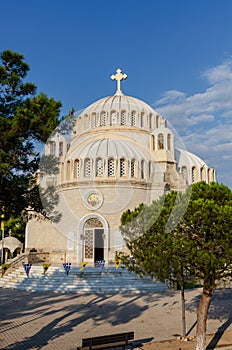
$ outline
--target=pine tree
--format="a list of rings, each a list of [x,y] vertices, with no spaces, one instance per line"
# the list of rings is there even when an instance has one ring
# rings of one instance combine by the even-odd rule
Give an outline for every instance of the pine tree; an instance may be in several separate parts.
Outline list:
[[[163,282],[170,281],[174,285],[180,287],[183,294],[186,280],[201,283],[203,290],[197,313],[197,350],[205,350],[207,316],[213,292],[218,284],[226,281],[231,274],[232,254],[232,243],[231,239],[232,229],[232,192],[228,187],[214,183],[208,184],[200,182],[189,187],[185,194],[172,192],[156,201],[150,206],[141,205],[133,211],[124,212],[121,219],[121,230],[131,255],[135,263],[131,265],[128,253],[118,254],[126,266],[138,273],[152,276]],[[184,321],[184,309],[182,317]],[[185,332],[183,322],[183,334]]]
[[[19,218],[23,210],[28,207],[30,200],[29,192],[28,192],[31,175],[37,170],[39,161],[39,154],[36,150],[36,144],[45,142],[51,133],[58,124],[61,105],[61,102],[48,97],[42,93],[36,96],[36,88],[35,83],[25,82],[29,70],[29,66],[24,60],[24,56],[19,53],[6,50],[1,53],[0,78],[0,130],[1,134],[0,143],[0,204],[5,210],[5,218],[12,226],[17,222],[17,228],[22,221]],[[13,226],[13,233],[17,234],[16,226]],[[34,197],[34,203],[37,202]]]

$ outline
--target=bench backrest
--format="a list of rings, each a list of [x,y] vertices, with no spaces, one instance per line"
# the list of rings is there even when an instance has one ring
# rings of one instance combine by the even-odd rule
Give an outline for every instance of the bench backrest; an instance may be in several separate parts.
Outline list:
[[[133,340],[134,338],[134,332],[125,332],[127,333],[110,334],[112,335],[99,336],[95,337],[87,338],[82,339],[82,347],[89,347],[111,343],[118,343],[123,342],[126,344],[127,344],[129,340]]]

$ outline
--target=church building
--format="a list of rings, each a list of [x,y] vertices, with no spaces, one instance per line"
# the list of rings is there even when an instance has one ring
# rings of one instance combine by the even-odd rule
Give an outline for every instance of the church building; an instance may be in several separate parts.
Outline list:
[[[70,262],[78,265],[83,261],[93,264],[99,260],[103,260],[107,263],[114,262],[115,252],[125,249],[125,244],[119,229],[121,214],[128,209],[132,210],[141,203],[150,204],[164,194],[171,190],[184,191],[190,184],[203,180],[208,183],[216,181],[215,169],[211,168],[197,156],[183,149],[175,149],[175,135],[167,125],[167,121],[145,102],[134,97],[124,95],[121,89],[121,82],[128,77],[118,68],[115,75],[110,78],[116,81],[117,89],[114,95],[105,97],[91,104],[78,115],[74,116],[70,138],[58,129],[48,140],[45,147],[45,155],[55,156],[58,160],[59,171],[54,174],[42,172],[38,173],[38,178],[41,188],[41,192],[54,185],[58,200],[53,213],[59,213],[59,219],[52,221],[39,220],[32,215],[27,225],[26,231],[25,252],[32,250],[42,253],[49,253],[51,262]]]

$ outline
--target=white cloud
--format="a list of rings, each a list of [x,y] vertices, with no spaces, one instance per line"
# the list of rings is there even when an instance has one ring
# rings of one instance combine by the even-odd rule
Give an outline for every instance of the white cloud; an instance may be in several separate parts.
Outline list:
[[[191,115],[190,120],[192,123],[192,124],[196,124],[200,122],[204,122],[211,121],[215,119],[215,116],[210,114],[201,114],[196,116],[192,116]]]
[[[224,118],[231,118],[232,120],[232,111],[230,110],[228,111],[226,111],[220,114],[221,117]]]
[[[210,166],[217,167],[219,176],[218,181],[227,184],[232,188],[232,181],[231,177],[232,167],[231,161],[232,155],[232,65],[232,58],[216,67],[211,68],[201,75],[207,79],[208,86],[204,91],[189,95],[181,91],[173,90],[165,92],[162,98],[155,103],[155,109],[169,121],[179,133],[185,145],[188,150],[195,153],[209,163]]]
[[[227,61],[216,67],[210,69],[203,73],[202,75],[206,77],[211,84],[214,84],[222,81],[225,80],[231,79],[232,81],[232,62],[231,60],[227,60]]]
[[[165,92],[162,98],[163,99],[158,100],[157,102],[159,105],[169,103],[173,103],[181,100],[185,98],[186,96],[186,94],[177,90],[170,90],[166,92]]]

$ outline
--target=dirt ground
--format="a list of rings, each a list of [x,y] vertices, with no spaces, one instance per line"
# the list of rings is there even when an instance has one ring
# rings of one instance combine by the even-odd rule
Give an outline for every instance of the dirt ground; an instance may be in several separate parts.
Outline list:
[[[148,344],[144,344],[142,347],[143,350],[194,350],[196,347],[196,340],[194,337],[193,339],[186,341],[181,340],[177,339],[173,340],[157,342],[153,342]],[[232,330],[230,331],[226,331],[223,333],[219,333],[219,332],[213,335],[207,335],[206,339],[207,349],[219,349],[225,346],[227,350],[232,349]]]

